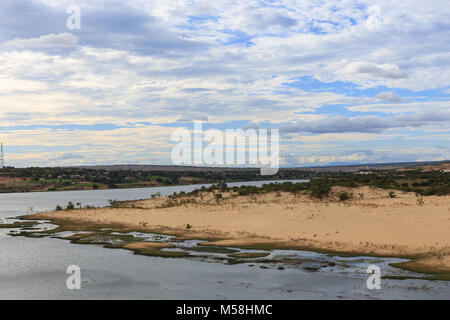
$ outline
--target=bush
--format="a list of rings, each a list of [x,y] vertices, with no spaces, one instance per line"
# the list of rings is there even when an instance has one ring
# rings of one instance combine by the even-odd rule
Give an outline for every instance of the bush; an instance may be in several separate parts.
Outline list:
[[[396,198],[396,195],[394,191],[390,191],[389,193],[389,197],[392,198]]]
[[[115,199],[113,200],[108,200],[109,203],[111,208],[119,208],[121,203],[122,202]]]
[[[348,200],[352,198],[352,195],[350,193],[346,192],[341,192],[339,195],[339,197],[340,201],[344,201]]]
[[[55,210],[58,211],[60,211],[64,209],[59,205],[57,205]]]
[[[420,195],[421,196],[417,199],[417,203],[419,206],[423,206],[424,205],[424,201],[422,196]]]
[[[66,207],[67,210],[71,210],[75,209],[75,206],[72,201],[69,201]]]
[[[331,186],[328,184],[324,184],[314,183],[316,184],[311,184],[310,187],[311,192],[310,195],[315,198],[321,199],[328,196],[331,190]]]

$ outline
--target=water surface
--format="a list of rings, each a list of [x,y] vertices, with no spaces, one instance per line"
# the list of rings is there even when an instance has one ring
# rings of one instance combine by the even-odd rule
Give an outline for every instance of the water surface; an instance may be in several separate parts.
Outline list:
[[[295,264],[285,264],[281,270],[279,263],[261,263],[256,262],[230,265],[218,262],[214,258],[217,254],[208,255],[203,252],[199,258],[162,258],[134,255],[131,251],[106,249],[100,246],[72,244],[66,240],[47,238],[10,237],[7,229],[0,229],[0,299],[214,299],[390,299],[394,298],[407,299],[450,299],[449,282],[417,280],[382,280],[382,290],[368,290],[366,286],[366,267],[371,264],[378,264],[384,273],[400,275],[406,273],[387,264],[402,260],[365,257],[342,258],[311,252],[284,250],[271,250],[267,258],[307,259],[312,265],[310,272]],[[159,191],[163,196],[182,191],[189,192],[203,185],[127,189],[51,192],[0,194],[0,218],[4,219],[38,211],[52,210],[58,205],[64,206],[69,201],[98,206],[108,205],[108,199],[127,200],[147,198]],[[82,274],[82,290],[70,290],[66,288],[66,267],[73,264],[80,266]],[[189,250],[197,245],[195,240],[181,242],[173,241],[180,249]],[[234,183],[228,185],[260,185],[266,182]],[[139,234],[153,240],[159,235]]]

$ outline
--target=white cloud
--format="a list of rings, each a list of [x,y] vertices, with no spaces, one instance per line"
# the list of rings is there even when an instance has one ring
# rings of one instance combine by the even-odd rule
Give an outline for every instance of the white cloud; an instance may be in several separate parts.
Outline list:
[[[397,79],[406,77],[406,73],[400,69],[397,65],[391,64],[378,64],[367,62],[351,62],[343,71],[344,73],[359,74],[363,74],[376,77],[383,78]]]
[[[126,9],[113,17],[107,15],[110,5],[104,1],[78,0],[84,17],[93,12],[107,22],[82,20],[82,28],[76,36],[54,27],[54,21],[4,25],[9,11],[0,12],[0,26],[5,31],[0,56],[2,94],[0,98],[0,126],[19,126],[45,123],[52,124],[96,124],[109,123],[119,125],[136,122],[166,123],[199,118],[214,123],[230,121],[282,123],[313,120],[318,127],[337,125],[334,121],[327,123],[333,115],[339,115],[343,108],[355,112],[385,112],[391,117],[408,112],[435,112],[449,109],[450,103],[447,98],[419,99],[417,95],[395,94],[399,88],[411,91],[448,88],[450,81],[450,24],[448,19],[450,8],[438,0],[378,1],[382,23],[376,30],[368,29],[366,23],[369,0],[353,1],[280,0],[267,2],[230,0],[216,1],[196,0],[182,1],[138,0],[118,3]],[[285,86],[303,75],[331,84],[336,81],[346,82],[341,87],[318,91],[313,88],[296,88]],[[365,129],[373,119],[382,128],[390,127],[382,118],[343,119],[341,132],[351,125]],[[90,142],[89,135],[76,136],[71,134],[53,131],[44,140],[30,135],[29,142],[58,144],[49,137],[66,140],[73,136]],[[49,4],[64,17],[70,0],[46,1],[35,7],[40,10]],[[382,93],[364,97],[356,91],[360,88],[372,88],[383,85]],[[113,148],[117,135],[94,135],[100,141]],[[446,124],[433,120],[435,130],[442,130]],[[69,48],[76,45],[76,50],[41,50],[47,48]],[[82,160],[105,157],[91,153]],[[342,141],[346,141],[348,136],[342,135]],[[362,144],[355,140],[355,148]],[[166,35],[171,38],[164,43]]]
[[[375,98],[376,99],[381,101],[395,103],[400,102],[404,101],[402,100],[404,99],[397,94],[391,91],[387,92],[382,92],[376,95]]]
[[[70,33],[60,33],[58,34],[50,34],[41,36],[37,38],[18,38],[8,41],[3,44],[7,47],[24,48],[54,48],[71,47],[77,44],[78,40],[78,37]]]

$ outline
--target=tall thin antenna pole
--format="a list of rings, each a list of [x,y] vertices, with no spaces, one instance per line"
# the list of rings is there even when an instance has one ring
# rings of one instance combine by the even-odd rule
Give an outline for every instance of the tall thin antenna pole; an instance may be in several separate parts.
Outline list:
[[[4,166],[4,159],[3,146],[3,142],[1,142],[0,151],[0,168],[3,168]]]

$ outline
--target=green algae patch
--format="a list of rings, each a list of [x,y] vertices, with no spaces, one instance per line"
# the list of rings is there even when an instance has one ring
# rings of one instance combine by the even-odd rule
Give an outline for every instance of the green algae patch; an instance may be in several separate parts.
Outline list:
[[[390,266],[404,270],[422,274],[424,275],[423,280],[433,280],[450,281],[450,272],[433,265],[428,266],[421,263],[422,259],[428,258],[431,254],[404,255],[406,254],[377,254],[364,252],[350,251],[336,251],[328,249],[323,249],[311,246],[293,245],[290,243],[275,241],[269,241],[240,244],[237,241],[232,244],[218,240],[211,240],[199,245],[231,246],[234,248],[252,250],[291,250],[308,251],[325,254],[330,256],[347,257],[364,257],[387,258],[398,258],[407,259],[411,261],[396,263],[391,263]],[[420,277],[410,276],[401,276],[402,279],[417,279]],[[314,267],[306,271],[315,272],[319,269]],[[247,260],[241,260],[241,262],[235,262],[231,264],[250,262]],[[288,263],[290,262],[283,259],[282,263]],[[306,260],[300,262],[306,262],[307,258]]]
[[[189,248],[190,251],[201,252],[212,253],[227,254],[236,253],[240,251],[234,249],[226,248],[211,246],[203,246],[201,247],[197,247]]]
[[[306,267],[303,267],[304,270],[310,272],[316,272],[320,270],[320,267],[304,266]]]
[[[13,229],[18,228],[25,228],[29,229],[30,228],[34,228],[34,227],[39,224],[36,222],[24,222],[20,221],[22,222],[16,222],[8,224],[0,224],[0,228],[9,228]]]
[[[422,274],[427,275],[423,277],[407,277],[412,278],[426,280],[435,280],[450,281],[450,271],[422,264],[421,261],[427,258],[422,256],[421,258],[417,258],[413,260],[405,262],[395,263],[389,265],[400,269]]]
[[[252,242],[245,239],[240,244],[238,240],[233,239],[231,244],[223,241],[223,239],[216,240],[214,239],[207,239],[206,238],[207,242],[201,243],[199,245],[227,246],[240,249],[251,250],[283,250],[306,251],[325,254],[330,256],[349,257],[371,256],[376,257],[399,257],[395,255],[390,256],[388,255],[382,255],[370,254],[362,252],[350,251],[334,251],[329,249],[325,249],[312,246],[297,244],[292,244],[292,241],[275,241],[271,240],[259,241]]]
[[[223,259],[221,260],[226,262],[226,263],[230,265],[243,264],[249,263],[268,264],[277,264],[281,263],[281,260],[271,259],[258,260],[239,258],[234,258],[232,259]]]
[[[235,252],[226,252],[229,248],[257,250],[291,250],[310,251],[325,254],[330,256],[351,257],[365,257],[400,258],[407,259],[411,261],[389,264],[393,267],[417,273],[424,274],[423,280],[439,280],[450,281],[450,272],[433,265],[428,266],[419,262],[427,255],[381,254],[351,251],[337,251],[318,247],[302,241],[292,242],[274,241],[270,239],[264,239],[264,241],[250,241],[243,239],[242,243],[235,239],[227,239],[225,235],[221,236],[208,235],[202,234],[202,236],[192,232],[166,228],[152,230],[150,228],[103,222],[72,221],[67,219],[57,219],[49,217],[38,218],[33,214],[19,218],[29,224],[25,225],[16,222],[8,225],[0,225],[4,228],[23,228],[32,227],[31,223],[36,224],[25,220],[47,220],[58,226],[52,230],[11,232],[10,236],[22,236],[38,238],[54,235],[60,232],[69,231],[75,232],[79,231],[99,233],[106,232],[102,229],[109,229],[108,232],[116,232],[125,233],[134,231],[139,232],[147,232],[175,236],[179,240],[204,240],[205,242],[198,244],[197,248],[188,250],[216,253],[239,254]],[[80,244],[101,244],[107,248],[122,248],[134,251],[137,254],[162,257],[186,257],[190,255],[186,252],[170,251],[162,251],[163,248],[127,248],[126,245],[135,243],[141,239],[126,239],[114,242],[104,236],[90,234],[93,239],[80,235],[80,239],[68,237],[64,238]],[[223,261],[229,264],[235,264],[253,262],[250,257],[233,256]],[[219,252],[220,249],[210,249],[210,248],[226,247],[224,252]],[[208,248],[198,250],[203,246]],[[404,278],[414,279],[414,276]],[[273,261],[286,263],[287,261]]]
[[[237,258],[246,258],[244,259],[251,258],[260,258],[268,256],[271,253],[267,252],[245,252],[241,253],[235,253],[227,255],[230,257]]]
[[[8,233],[9,236],[18,237],[18,236],[22,236],[32,238],[43,238],[47,236],[47,235],[36,232],[23,231],[19,232],[12,232]]]
[[[157,242],[135,242],[127,244],[120,246],[124,249],[130,250],[137,254],[149,256],[162,257],[169,257],[173,258],[184,257],[188,256],[188,253],[181,251],[163,251],[162,249],[176,248],[172,244]]]
[[[31,232],[9,233],[13,236],[21,236],[37,238],[52,236],[55,238],[68,240],[76,244],[90,244],[103,245],[103,247],[113,249],[125,249],[130,250],[137,254],[149,256],[164,257],[186,257],[189,253],[177,251],[164,251],[160,249],[168,249],[176,247],[169,243],[151,242],[147,242],[142,239],[126,233],[135,231],[138,232],[148,231],[129,227],[125,225],[95,222],[76,222],[68,220],[58,219],[44,219],[52,221],[50,222],[58,226],[53,229]],[[83,232],[66,237],[57,235],[62,232]],[[32,216],[24,216],[22,220],[32,219]]]
[[[94,244],[103,245],[131,243],[131,242],[142,241],[142,239],[133,236],[128,234],[116,234],[109,231],[101,231],[97,232],[90,232],[77,234],[70,236],[66,237],[62,237],[62,239],[70,240],[72,243],[83,244]]]

